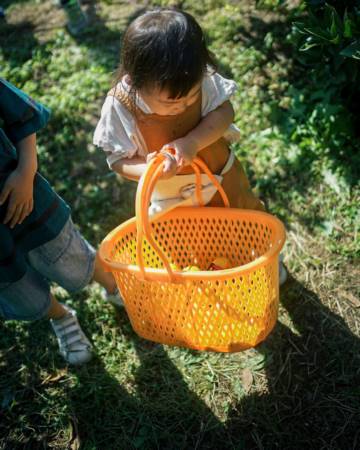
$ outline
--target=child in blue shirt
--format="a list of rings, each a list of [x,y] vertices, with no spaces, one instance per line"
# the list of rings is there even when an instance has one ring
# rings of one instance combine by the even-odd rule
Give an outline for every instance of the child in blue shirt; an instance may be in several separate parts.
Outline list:
[[[69,206],[55,192],[48,183],[37,171],[36,132],[45,126],[49,117],[49,110],[0,77],[0,318],[20,320],[35,320],[45,317],[49,318],[58,340],[61,354],[70,364],[81,364],[91,359],[91,345],[79,325],[75,311],[57,301],[50,291],[50,282],[55,282],[71,292],[82,289],[92,280],[99,282],[109,294],[116,292],[116,285],[112,275],[103,271],[93,247],[81,236],[72,223]]]

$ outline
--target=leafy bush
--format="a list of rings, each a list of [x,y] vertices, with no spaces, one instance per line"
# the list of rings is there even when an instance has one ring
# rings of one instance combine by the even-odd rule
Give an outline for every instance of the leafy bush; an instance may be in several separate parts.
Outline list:
[[[319,55],[319,51],[325,52],[340,64],[347,58],[360,59],[360,9],[356,6],[343,9],[343,3],[339,6],[337,1],[333,2],[339,9],[324,1],[313,1],[309,2],[309,12],[308,21],[303,23],[299,22],[294,25],[298,31],[304,35],[305,41],[300,50],[302,51],[317,50],[317,55]],[[346,4],[354,2],[343,2]]]
[[[322,0],[310,0],[295,12],[297,17],[288,36],[288,42],[292,45],[295,73],[280,102],[272,101],[275,120],[288,140],[303,149],[303,154],[299,161],[313,160],[312,169],[316,171],[319,180],[334,188],[334,183],[328,183],[324,174],[329,170],[336,176],[344,179],[340,183],[354,188],[357,184],[360,161],[357,148],[360,144],[359,137],[360,65],[360,1]],[[322,168],[317,167],[321,161]]]
[[[299,50],[297,56],[301,63],[313,68],[319,81],[323,79],[327,84],[330,80],[333,86],[337,86],[335,94],[340,94],[348,106],[355,108],[357,101],[357,97],[360,93],[360,0],[346,0],[342,1],[336,0],[309,0],[307,4],[307,15],[300,21],[294,23],[292,39]]]

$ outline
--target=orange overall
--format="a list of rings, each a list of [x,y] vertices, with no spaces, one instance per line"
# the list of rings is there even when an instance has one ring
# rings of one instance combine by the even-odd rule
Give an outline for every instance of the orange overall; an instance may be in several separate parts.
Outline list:
[[[201,106],[202,100],[200,95],[197,101],[186,109],[183,113],[176,115],[170,115],[164,116],[152,113],[147,114],[131,104],[128,97],[122,92],[118,90],[112,89],[108,94],[116,97],[123,105],[129,109],[134,116],[136,120],[138,128],[141,133],[149,152],[160,151],[163,146],[175,140],[184,136],[197,126],[201,120]],[[223,176],[222,185],[229,199],[231,207],[238,208],[260,210],[265,210],[264,205],[254,194],[251,190],[248,179],[240,162],[235,157],[235,161],[231,168]],[[228,161],[230,152],[226,140],[222,137],[209,146],[201,150],[198,155],[207,165],[213,174],[220,174],[223,168]],[[206,206],[224,206],[220,195],[218,191]],[[193,173],[191,167],[187,166],[182,169],[178,174],[181,175]]]

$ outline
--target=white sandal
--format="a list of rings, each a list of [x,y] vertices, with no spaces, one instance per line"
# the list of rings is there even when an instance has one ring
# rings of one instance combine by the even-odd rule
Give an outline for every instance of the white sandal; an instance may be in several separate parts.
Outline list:
[[[92,356],[92,351],[91,353],[92,346],[80,327],[75,311],[67,306],[63,305],[63,307],[69,312],[65,316],[59,319],[50,319],[51,324],[57,337],[60,353],[69,364],[76,365],[80,365],[89,361]]]
[[[106,290],[105,287],[101,292],[102,299],[114,305],[115,306],[122,308],[124,308],[124,303],[122,297],[121,297],[119,292],[117,288],[113,294],[109,294]]]

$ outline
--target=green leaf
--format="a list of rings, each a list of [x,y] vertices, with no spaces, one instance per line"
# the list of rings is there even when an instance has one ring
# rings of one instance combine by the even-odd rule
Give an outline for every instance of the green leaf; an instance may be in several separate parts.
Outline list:
[[[330,32],[333,36],[337,35],[337,26],[335,18],[335,14],[333,10],[331,16],[331,21]]]
[[[353,34],[352,31],[352,22],[348,14],[347,9],[345,9],[343,22],[344,24],[344,34],[343,32],[344,37],[349,38],[351,38]]]
[[[357,40],[353,42],[348,46],[346,47],[340,52],[340,55],[347,57],[352,58],[359,60],[360,60],[360,40]]]
[[[305,24],[301,22],[294,22],[293,25],[294,30],[302,34],[308,34],[308,31],[306,31],[305,26]]]
[[[338,34],[334,37],[330,32],[325,30],[325,31],[320,27],[311,27],[305,26],[302,24],[294,23],[294,26],[295,30],[296,30],[302,34],[306,34],[310,35],[313,39],[318,38],[316,39],[322,42],[329,42],[337,44],[340,40],[340,38]]]
[[[299,49],[299,51],[305,52],[306,51],[310,50],[310,49],[318,46],[322,44],[318,43],[309,43],[307,42],[303,44]]]
[[[339,33],[337,36],[332,39],[329,40],[330,43],[331,41],[331,43],[336,45],[339,44],[341,39]]]

